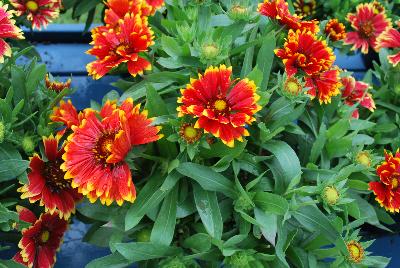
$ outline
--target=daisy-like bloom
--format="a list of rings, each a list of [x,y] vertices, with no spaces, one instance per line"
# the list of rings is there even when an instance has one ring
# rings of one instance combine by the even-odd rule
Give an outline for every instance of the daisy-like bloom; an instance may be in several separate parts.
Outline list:
[[[96,28],[92,30],[92,42],[93,48],[87,51],[87,53],[97,57],[97,60],[88,64],[87,67],[88,73],[93,76],[94,79],[98,79],[102,77],[112,69],[126,62],[129,73],[133,76],[138,74],[142,74],[144,70],[151,70],[151,63],[139,55],[140,52],[146,52],[153,43],[153,33],[147,23],[147,19],[143,18],[138,14],[134,15],[126,14],[124,18],[119,21],[117,27],[113,28],[102,26]]]
[[[310,88],[307,93],[313,98],[317,97],[321,105],[323,103],[327,104],[331,102],[331,98],[341,93],[339,89],[341,85],[339,75],[340,73],[338,69],[334,68],[329,70],[306,77],[305,80],[306,81],[305,86]]]
[[[373,191],[379,204],[387,210],[391,212],[399,212],[400,206],[400,187],[399,189],[400,181],[400,152],[398,149],[394,157],[391,152],[385,151],[385,160],[376,169],[378,175],[380,179],[379,181],[369,183],[369,189]]]
[[[361,244],[358,242],[354,240],[352,240],[346,243],[346,244],[349,256],[348,257],[351,262],[356,263],[360,263],[364,258],[365,257],[364,250]]]
[[[345,44],[353,45],[351,50],[361,49],[361,53],[367,54],[370,46],[371,47],[376,50],[376,40],[379,35],[386,30],[387,27],[391,27],[391,23],[390,19],[387,19],[385,13],[376,13],[374,7],[372,3],[368,3],[364,4],[359,4],[356,9],[356,13],[350,13],[347,15],[347,19],[351,24],[352,28],[356,31],[348,32],[346,37],[344,41]]]
[[[180,137],[187,142],[187,143],[192,144],[199,140],[201,138],[202,134],[202,130],[194,127],[194,124],[189,123],[185,123],[181,125],[179,132]]]
[[[22,193],[21,198],[23,199],[28,198],[31,203],[38,201],[40,201],[40,205],[45,206],[45,211],[51,214],[56,214],[61,217],[67,219],[75,212],[75,203],[81,199],[82,197],[76,190],[71,187],[71,182],[64,179],[65,172],[61,170],[60,166],[63,162],[62,157],[64,151],[63,147],[59,150],[58,140],[51,136],[47,138],[43,138],[43,142],[45,151],[45,156],[49,160],[45,161],[36,153],[30,160],[30,171],[28,175],[28,183],[19,188],[18,191]]]
[[[34,28],[40,29],[47,26],[51,21],[59,16],[59,4],[58,0],[10,0],[11,5],[15,8],[17,16],[21,16],[26,15],[26,18],[32,23],[32,27]]]
[[[306,29],[316,34],[319,30],[318,21],[314,20],[310,21],[302,21],[302,16],[292,15],[289,10],[288,5],[285,0],[265,0],[263,3],[259,4],[258,9],[259,13],[270,18],[278,21],[282,25],[286,25],[288,29],[296,30],[301,29],[301,30]]]
[[[51,81],[48,74],[46,74],[45,80],[45,84],[48,90],[54,91],[58,93],[62,91],[71,87],[71,79],[69,79],[65,82],[53,81]]]
[[[376,109],[375,104],[371,94],[367,92],[370,87],[369,84],[365,83],[361,81],[357,81],[351,76],[341,78],[341,82],[343,86],[342,95],[345,101],[348,106],[352,106],[355,104],[360,103],[360,106],[364,107],[368,109],[372,112]],[[353,113],[353,118],[359,118],[359,113],[357,108]]]
[[[327,36],[328,36],[330,40],[334,41],[338,41],[343,39],[346,38],[346,30],[344,24],[340,23],[337,19],[330,19],[326,25],[324,31]]]
[[[181,90],[182,97],[178,98],[178,103],[182,104],[177,109],[179,117],[189,115],[198,118],[194,127],[204,129],[204,132],[209,133],[221,139],[223,143],[230,147],[234,147],[234,140],[243,141],[242,136],[247,136],[250,134],[245,127],[255,121],[254,114],[262,108],[257,103],[260,97],[256,93],[256,86],[253,81],[246,79],[231,81],[232,67],[227,68],[224,64],[218,67],[210,67],[205,71],[204,75],[199,74],[199,79],[191,79],[191,83]]]
[[[313,75],[329,69],[332,65],[335,59],[332,49],[327,46],[326,41],[323,41],[317,38],[312,32],[303,30],[304,31],[296,30],[298,31],[289,30],[288,36],[284,45],[285,48],[277,49],[273,52],[282,60],[285,66],[286,73],[290,76],[295,75],[299,70],[303,70],[308,75]]]
[[[13,15],[12,11],[8,11],[8,5],[4,5],[1,1],[0,4],[0,63],[4,63],[4,56],[11,56],[11,48],[4,40],[5,38],[20,39],[24,39],[23,35],[22,30],[15,25],[15,20],[12,19],[12,15]]]
[[[316,1],[314,0],[295,0],[293,4],[295,8],[296,14],[297,14],[304,17],[314,15],[316,12]]]
[[[393,28],[387,28],[377,39],[377,44],[376,49],[378,50],[382,48],[391,48],[400,49],[400,32],[397,30]],[[390,55],[387,57],[390,63],[394,66],[396,66],[400,61],[400,51],[399,50],[397,54]]]
[[[125,201],[132,202],[136,199],[135,187],[132,181],[131,172],[128,165],[125,161],[126,156],[132,147],[156,141],[163,136],[159,133],[160,127],[152,126],[153,119],[147,118],[147,111],[140,112],[140,105],[134,106],[132,99],[128,99],[118,107],[114,102],[107,102],[99,113],[90,109],[86,109],[83,116],[84,118],[79,126],[72,126],[73,134],[69,135],[63,158],[65,161],[61,167],[66,172],[65,179],[72,179],[72,186],[78,189],[79,192],[87,196],[91,202],[95,202],[98,198],[104,204],[110,205],[115,200],[119,206]]]
[[[17,211],[19,214],[19,219],[31,224],[31,226],[22,230],[22,237],[18,245],[20,251],[14,256],[14,260],[30,268],[49,268],[53,267],[56,260],[56,253],[62,242],[63,235],[67,229],[68,223],[66,220],[62,219],[56,214],[44,213],[37,219],[35,215],[29,210],[23,207],[17,206]]]
[[[77,112],[76,108],[73,105],[70,99],[66,101],[62,100],[60,101],[59,106],[55,106],[53,109],[53,113],[50,116],[50,120],[54,122],[58,122],[62,123],[65,127],[61,130],[58,132],[58,136],[62,136],[66,131],[72,129],[72,126],[78,126],[82,120],[82,114]]]

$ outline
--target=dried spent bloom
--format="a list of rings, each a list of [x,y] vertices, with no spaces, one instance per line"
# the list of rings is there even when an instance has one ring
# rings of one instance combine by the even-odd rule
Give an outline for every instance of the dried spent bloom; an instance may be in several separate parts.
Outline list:
[[[349,261],[350,261],[354,263],[360,263],[364,258],[364,250],[361,244],[358,242],[354,240],[352,240],[346,243],[346,244],[349,256],[348,255]]]
[[[56,253],[62,242],[63,235],[67,229],[68,223],[66,220],[62,219],[56,214],[45,213],[40,215],[39,219],[29,210],[21,206],[17,206],[17,211],[19,214],[19,219],[31,224],[31,226],[22,230],[22,237],[18,245],[20,251],[14,256],[14,260],[28,267],[37,268],[49,268],[53,267],[56,260]]]
[[[4,39],[6,38],[17,39],[24,39],[23,35],[22,30],[15,25],[15,20],[12,19],[13,11],[8,11],[8,5],[4,5],[1,1],[0,3],[0,63],[4,63],[4,56],[11,56],[12,50],[11,52],[11,48],[8,43],[6,43]]]
[[[28,174],[28,183],[19,188],[18,191],[22,193],[21,198],[23,199],[28,198],[31,203],[39,201],[41,206],[45,206],[45,211],[51,214],[55,213],[61,218],[69,219],[71,213],[75,213],[75,203],[81,199],[82,197],[76,190],[71,187],[71,182],[64,179],[65,172],[61,170],[60,166],[63,162],[62,157],[64,150],[63,148],[59,149],[59,144],[57,139],[51,136],[47,138],[43,138],[44,150],[47,161],[45,161],[36,153],[30,160],[30,171]]]
[[[294,4],[296,14],[297,14],[303,17],[314,15],[316,12],[316,0],[297,0],[293,2],[293,6]]]
[[[378,50],[382,48],[389,48],[400,49],[400,32],[397,30],[393,28],[387,28],[383,33],[379,35],[376,42],[377,44],[376,49]],[[398,51],[398,52],[392,55],[388,55],[387,57],[390,63],[394,66],[396,66],[400,61],[400,51]]]
[[[53,81],[51,81],[49,76],[47,73],[45,79],[45,84],[48,90],[57,92],[58,93],[62,91],[71,87],[71,79],[69,79],[65,82]]]
[[[186,123],[185,123],[181,125],[179,132],[180,137],[187,142],[187,143],[192,144],[196,142],[201,138],[202,134],[202,130],[194,127],[194,124]]]
[[[290,76],[294,75],[300,70],[304,71],[308,75],[313,75],[328,70],[332,65],[335,59],[332,49],[327,46],[326,41],[319,40],[315,35],[309,31],[304,31],[296,30],[298,31],[289,30],[288,36],[284,45],[284,48],[274,50],[275,54],[283,61],[287,75]]]
[[[340,90],[341,84],[339,75],[340,73],[338,69],[334,68],[334,69],[329,70],[319,73],[313,75],[305,78],[305,86],[311,88],[307,92],[312,98],[317,97],[321,105],[323,103],[327,104],[331,102],[331,98],[340,94]]]
[[[350,13],[347,15],[347,19],[351,24],[351,25],[354,30],[353,32],[348,32],[346,37],[344,41],[345,44],[353,45],[351,50],[361,49],[361,53],[367,54],[370,47],[376,50],[376,40],[381,33],[385,31],[389,27],[391,27],[391,23],[390,19],[387,19],[385,13],[376,13],[374,7],[372,3],[368,3],[364,4],[359,4],[356,9],[356,13]]]
[[[178,98],[179,107],[177,108],[178,116],[189,115],[198,119],[194,127],[204,129],[204,133],[209,133],[221,139],[223,143],[230,147],[234,147],[234,139],[242,141],[244,136],[250,135],[245,126],[255,121],[254,114],[262,108],[257,103],[260,97],[257,95],[255,83],[247,79],[237,80],[231,81],[232,67],[227,68],[224,64],[217,67],[210,66],[203,75],[199,74],[199,79],[191,79],[191,83],[187,85],[185,89],[181,89],[182,97]]]
[[[327,36],[328,36],[330,40],[335,41],[337,41],[342,40],[346,38],[346,30],[344,24],[339,22],[337,19],[332,19],[330,20],[329,20],[325,27],[324,31]]]
[[[109,71],[123,63],[127,64],[128,71],[132,76],[136,76],[138,74],[142,74],[144,70],[151,70],[151,63],[138,54],[147,51],[149,46],[153,45],[153,33],[147,23],[147,19],[143,18],[138,14],[136,15],[126,14],[124,18],[120,20],[115,28],[104,26],[97,27],[92,30],[92,35],[93,41],[90,43],[94,46],[86,52],[98,58],[87,65],[88,75],[92,75],[94,79],[99,79],[109,72]]]
[[[124,201],[133,202],[136,198],[136,191],[133,183],[130,169],[125,159],[129,151],[136,146],[156,141],[163,136],[159,133],[160,127],[152,126],[153,119],[147,118],[147,110],[140,112],[140,105],[134,106],[132,99],[127,99],[119,106],[112,102],[107,101],[99,113],[91,109],[86,109],[83,113],[83,118],[79,126],[72,126],[73,133],[69,136],[63,157],[64,162],[61,166],[62,170],[66,172],[65,179],[71,179],[73,188],[78,188],[78,192],[88,197],[91,202],[95,202],[98,198],[104,204],[109,205],[115,201],[118,205],[122,205]]]
[[[371,94],[367,92],[370,87],[369,84],[365,83],[361,81],[357,81],[351,76],[341,78],[341,82],[343,86],[342,92],[342,96],[344,99],[346,105],[352,106],[358,103],[363,107],[368,108],[372,113],[376,109],[374,101]],[[359,118],[359,113],[357,108],[353,113],[353,118]]]
[[[33,30],[34,28],[40,29],[47,26],[51,21],[59,16],[60,8],[58,0],[10,0],[10,4],[15,8],[17,16],[21,16],[25,15],[28,21],[32,23]]]

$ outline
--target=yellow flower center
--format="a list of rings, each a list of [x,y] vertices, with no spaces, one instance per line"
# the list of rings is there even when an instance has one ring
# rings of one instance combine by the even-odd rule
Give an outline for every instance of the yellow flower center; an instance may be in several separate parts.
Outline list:
[[[303,12],[305,13],[309,13],[311,9],[309,5],[304,5],[303,8]]]
[[[26,8],[33,12],[36,12],[37,11],[39,7],[37,3],[34,1],[27,1],[26,4]]]
[[[296,78],[292,77],[290,78],[289,78],[285,81],[284,88],[285,93],[288,93],[289,95],[296,96],[301,92],[302,88],[301,84],[299,82]]]
[[[360,25],[360,33],[366,38],[368,38],[372,36],[374,31],[374,28],[371,21],[369,21],[365,22],[366,23]]]
[[[197,130],[193,127],[191,126],[187,126],[184,130],[184,134],[186,137],[191,139],[196,137],[198,133],[197,134]]]
[[[50,235],[49,231],[46,230],[42,232],[40,236],[40,240],[42,243],[46,243],[49,239]]]
[[[363,152],[359,152],[356,157],[356,162],[360,164],[365,166],[366,167],[370,167],[371,165],[371,161],[369,153],[366,151],[361,151]]]
[[[186,142],[191,144],[197,141],[201,138],[202,133],[203,132],[199,129],[194,128],[193,124],[187,123],[183,123],[185,124],[182,124],[179,131],[179,136],[180,134],[181,138],[185,140]]]
[[[207,44],[209,45],[204,45],[202,49],[205,57],[210,59],[215,57],[217,56],[219,52],[219,48],[214,44]]]
[[[399,183],[397,178],[392,178],[391,182],[392,188],[392,189],[396,189],[398,187]]]
[[[226,109],[227,105],[227,103],[223,100],[218,100],[214,102],[214,108],[219,111],[224,111]]]
[[[340,195],[336,188],[333,186],[328,186],[324,188],[324,192],[323,196],[326,202],[331,205],[335,205],[340,197]]]
[[[349,255],[349,258],[352,262],[357,263],[361,262],[364,256],[364,250],[361,245],[361,244],[353,240],[348,243],[347,242],[347,247]]]
[[[105,162],[112,152],[113,142],[114,144],[115,133],[111,133],[109,134],[105,134],[99,138],[93,151],[95,154],[95,156],[98,161]]]

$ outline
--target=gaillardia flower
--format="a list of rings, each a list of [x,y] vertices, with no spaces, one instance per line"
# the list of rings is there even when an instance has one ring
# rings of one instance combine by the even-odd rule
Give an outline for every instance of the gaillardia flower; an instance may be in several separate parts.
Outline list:
[[[62,91],[71,87],[71,79],[69,79],[65,82],[53,81],[51,81],[49,76],[47,73],[45,79],[45,84],[48,90],[57,92],[58,93]]]
[[[306,81],[305,85],[310,88],[307,93],[313,98],[317,97],[320,103],[324,103],[326,104],[331,102],[331,98],[340,94],[340,90],[339,89],[341,85],[339,75],[340,73],[338,69],[334,68],[329,70],[306,77],[305,80]]]
[[[126,156],[133,146],[149,143],[159,139],[163,136],[158,133],[161,128],[151,125],[153,120],[147,118],[147,111],[140,112],[140,105],[134,106],[132,99],[127,99],[119,108],[113,102],[107,102],[100,113],[90,109],[84,110],[83,119],[80,125],[72,127],[73,133],[69,136],[63,157],[65,161],[61,167],[66,172],[65,179],[72,179],[72,186],[78,189],[79,192],[87,196],[91,202],[95,202],[98,198],[104,204],[110,205],[115,200],[119,206],[125,201],[133,202],[136,197],[135,187],[132,180],[131,173],[128,165],[125,161]]]
[[[195,128],[201,128],[206,132],[220,138],[224,144],[233,147],[235,139],[241,141],[243,136],[249,136],[246,126],[255,121],[254,114],[262,108],[257,103],[260,97],[256,93],[256,86],[253,81],[246,79],[231,81],[232,67],[227,68],[224,64],[217,67],[210,66],[203,75],[199,74],[199,79],[191,79],[191,83],[181,90],[182,96],[177,100],[181,105],[177,108],[179,116],[189,115],[198,119],[195,124]]]
[[[259,13],[270,18],[278,21],[281,25],[285,25],[289,29],[291,29],[295,31],[299,29],[304,30],[310,31],[313,33],[319,32],[318,21],[314,20],[310,21],[302,21],[302,16],[292,15],[289,10],[288,5],[285,0],[265,0],[263,3],[259,4],[258,9]]]
[[[151,63],[139,55],[140,52],[146,52],[153,43],[153,33],[149,27],[146,19],[137,14],[136,15],[126,14],[124,18],[119,21],[117,26],[113,27],[100,26],[92,30],[92,42],[93,48],[87,51],[87,53],[97,57],[97,60],[88,64],[87,67],[88,73],[96,79],[101,78],[111,70],[123,63],[126,63],[129,73],[133,76],[143,73],[144,70],[151,70]]]
[[[277,49],[273,52],[283,61],[287,75],[290,76],[294,75],[300,70],[304,71],[308,75],[312,75],[329,69],[332,65],[335,59],[332,49],[328,47],[325,41],[320,40],[311,32],[296,30],[298,31],[289,30],[288,36],[284,45],[285,48]]]
[[[26,15],[26,17],[32,24],[33,28],[41,29],[42,26],[45,27],[54,19],[58,17],[60,13],[58,0],[10,0],[11,5],[15,8],[17,16],[21,16]]]
[[[361,81],[357,81],[351,76],[341,78],[341,82],[343,86],[342,95],[347,105],[352,106],[355,104],[360,103],[360,106],[364,107],[368,109],[373,112],[376,107],[373,99],[371,94],[367,92],[370,87],[369,84],[365,83]],[[353,113],[353,118],[359,118],[359,113],[357,108]]]
[[[142,11],[143,12],[145,16],[154,15],[155,12],[164,5],[164,0],[143,0],[143,4]]]
[[[338,41],[343,39],[346,38],[346,30],[344,24],[340,23],[337,19],[332,19],[330,20],[329,20],[325,27],[324,31],[327,36],[328,36],[330,40],[334,41]]]
[[[400,32],[397,30],[393,28],[387,28],[377,39],[377,44],[376,49],[378,50],[382,48],[391,48],[400,49]],[[387,57],[390,63],[394,66],[396,66],[400,61],[400,51],[398,51],[398,52],[392,55],[388,55]]]
[[[394,157],[391,152],[385,151],[385,161],[380,164],[376,169],[378,175],[381,181],[371,182],[369,184],[369,188],[373,191],[376,196],[375,200],[376,199],[382,207],[391,212],[399,212],[400,206],[400,189],[399,185],[400,183],[400,152],[398,149]]]
[[[376,50],[376,40],[379,35],[386,30],[387,27],[391,27],[390,19],[387,19],[385,13],[376,13],[374,7],[372,3],[367,3],[363,4],[359,4],[356,9],[356,13],[350,13],[347,15],[347,19],[351,24],[352,28],[356,31],[346,33],[347,35],[343,43],[353,45],[351,50],[361,49],[361,53],[367,54],[370,46],[371,47]]]
[[[57,213],[57,215],[68,220],[71,214],[75,212],[75,203],[81,199],[82,197],[76,190],[71,187],[71,182],[64,179],[65,172],[61,170],[60,166],[63,162],[62,157],[64,150],[63,148],[59,149],[58,140],[51,136],[47,138],[43,138],[43,140],[45,155],[48,160],[44,161],[37,153],[30,159],[30,168],[31,170],[28,175],[28,183],[17,190],[22,193],[21,198],[23,199],[28,198],[31,203],[38,201],[40,201],[40,205],[45,206],[45,211],[51,214]]]
[[[20,251],[14,256],[14,260],[28,267],[37,268],[49,268],[53,267],[56,259],[56,253],[62,242],[63,235],[67,229],[68,224],[66,220],[62,219],[56,214],[45,213],[41,215],[39,219],[29,210],[23,207],[17,206],[17,211],[19,214],[19,219],[32,224],[30,227],[22,230],[22,237],[18,245]]]
[[[0,4],[0,63],[4,63],[4,56],[11,56],[11,48],[4,40],[5,38],[20,39],[24,39],[23,34],[20,28],[18,28],[15,24],[15,20],[12,19],[12,15],[13,15],[12,11],[8,11],[8,5],[3,5],[1,1]]]
[[[190,123],[183,123],[180,128],[179,130],[179,134],[181,138],[185,141],[190,144],[192,144],[196,142],[201,138],[202,134],[202,130],[194,127],[194,125]]]
[[[316,1],[314,0],[297,0],[293,2],[293,4],[295,8],[296,14],[297,14],[303,17],[314,15],[316,12]]]
[[[51,115],[50,116],[50,120],[54,122],[59,122],[64,124],[65,128],[64,128],[58,132],[58,135],[62,136],[67,130],[72,128],[72,126],[78,126],[80,123],[82,119],[83,114],[77,112],[76,108],[73,105],[70,99],[66,101],[62,100],[60,101],[59,106],[55,106]]]
[[[364,258],[365,257],[364,250],[361,244],[358,242],[354,240],[352,240],[346,243],[346,244],[349,256],[348,254],[348,260],[354,263],[360,263]]]

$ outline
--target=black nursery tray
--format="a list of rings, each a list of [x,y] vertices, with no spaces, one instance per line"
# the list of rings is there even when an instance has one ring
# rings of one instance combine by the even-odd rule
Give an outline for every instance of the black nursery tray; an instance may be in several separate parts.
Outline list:
[[[46,64],[49,72],[60,80],[66,80],[72,76],[72,86],[78,90],[71,97],[74,104],[79,110],[89,106],[91,99],[100,102],[105,94],[113,88],[110,83],[115,81],[119,78],[115,76],[107,76],[97,81],[87,76],[85,65],[95,59],[91,56],[84,53],[90,48],[90,33],[83,33],[84,25],[78,24],[72,24],[60,25],[54,24],[50,26],[43,32],[26,30],[25,35],[28,40],[35,43],[36,48],[41,57],[42,62]],[[83,267],[89,262],[94,259],[110,254],[109,249],[105,248],[97,247],[81,241],[90,226],[75,219],[74,220],[64,238],[64,243],[57,255],[57,261],[55,267],[77,267],[75,268]],[[393,257],[389,267],[400,267],[400,257],[397,253],[400,249],[400,240],[398,234],[382,236],[368,249],[378,255]],[[354,72],[354,76],[358,79],[362,79],[365,73],[366,69],[363,59],[360,54],[353,56],[347,56],[336,53],[337,57],[336,64],[340,67],[349,71]],[[0,252],[0,258],[11,258],[15,253],[15,248],[10,250]],[[25,63],[21,60],[20,64]]]

